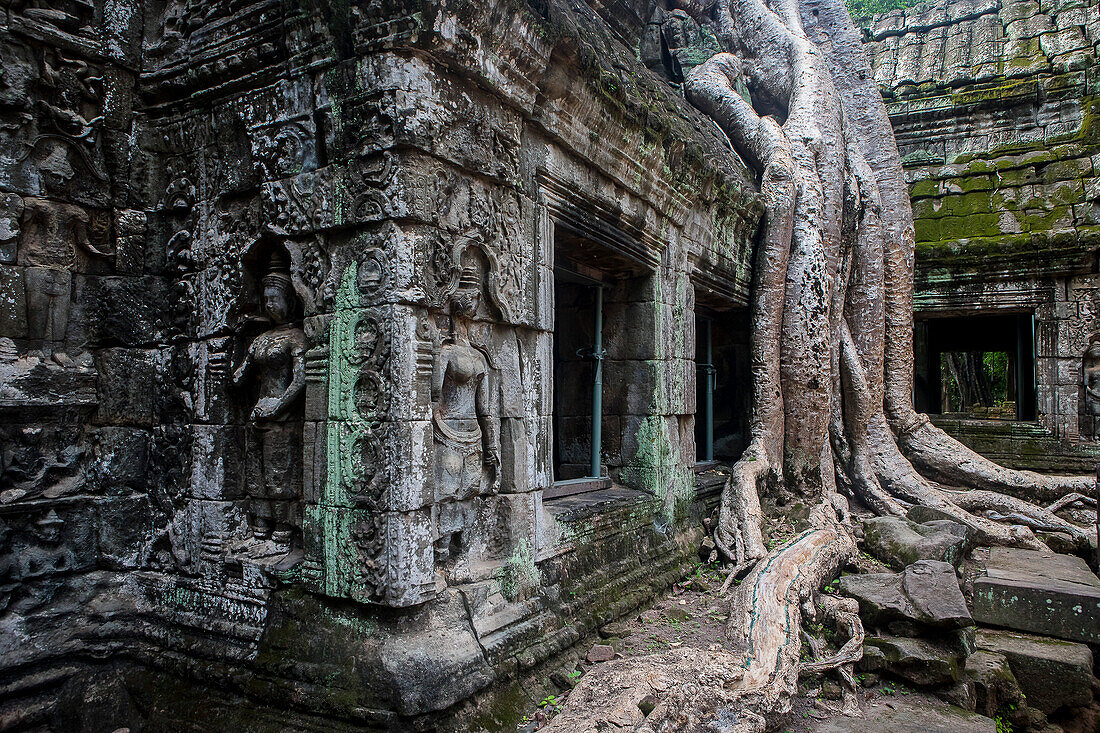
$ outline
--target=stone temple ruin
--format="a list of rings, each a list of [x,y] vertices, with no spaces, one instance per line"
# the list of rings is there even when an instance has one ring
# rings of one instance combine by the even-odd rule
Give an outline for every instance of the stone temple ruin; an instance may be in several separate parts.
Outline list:
[[[1097,188],[1096,85],[1095,4],[947,3],[877,17],[866,31],[876,79],[883,91],[911,186],[918,245],[916,272],[917,408],[931,414],[948,412],[941,398],[941,353],[976,349],[1006,353],[1012,358],[1008,420],[976,422],[944,416],[941,423],[980,451],[1006,464],[1046,471],[1091,472],[1096,460],[1091,448],[1100,435],[1098,392],[1086,383],[1097,362],[1096,247],[1100,230],[1100,192]]]
[[[131,730],[462,729],[491,697],[655,598],[691,569],[730,462],[746,447],[753,246],[763,213],[758,184],[715,123],[683,100],[683,74],[715,53],[716,41],[674,3],[530,1],[333,3],[205,0],[9,0],[0,17],[0,730]],[[1100,7],[1095,0],[967,0],[894,11],[865,21],[865,37],[906,165],[917,223],[917,408],[979,451],[1011,466],[1066,473],[1091,472],[1100,457]],[[978,410],[947,389],[955,354],[1005,354],[1003,396]]]

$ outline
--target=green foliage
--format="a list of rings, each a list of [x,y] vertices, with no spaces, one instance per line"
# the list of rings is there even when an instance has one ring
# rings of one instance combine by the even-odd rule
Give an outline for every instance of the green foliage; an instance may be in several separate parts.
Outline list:
[[[846,5],[853,19],[861,19],[893,10],[907,8],[917,4],[919,0],[846,0]]]
[[[1008,368],[1009,358],[1007,352],[983,352],[983,366],[990,379],[993,392],[995,396],[1006,395],[1003,399],[1007,399],[1008,383]]]
[[[966,412],[980,407],[997,408],[997,412],[1014,412],[1014,402],[1009,401],[1009,368],[1010,358],[1008,352],[977,352],[981,362],[976,366],[980,373],[966,378],[976,384],[981,383],[986,386],[993,401],[988,404],[969,404],[963,397],[963,390],[948,365],[949,355],[945,352],[940,354],[940,371],[944,386],[946,399],[942,409],[946,412]],[[966,352],[958,352],[956,355],[960,369],[966,359]],[[979,395],[971,394],[972,399]]]
[[[1016,711],[1017,705],[1014,701],[1002,706],[993,717],[996,727],[997,733],[1014,733],[1014,727],[1009,719],[1012,713]]]

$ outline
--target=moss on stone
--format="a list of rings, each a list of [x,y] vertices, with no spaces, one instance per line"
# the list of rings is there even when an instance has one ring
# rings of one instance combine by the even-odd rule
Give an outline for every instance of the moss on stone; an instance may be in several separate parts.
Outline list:
[[[925,197],[935,196],[939,194],[939,183],[931,179],[924,179],[914,182],[910,187],[910,196],[914,199]]]
[[[954,181],[954,184],[958,186],[963,193],[974,191],[986,191],[994,188],[993,176],[986,174],[980,175],[971,175],[960,178]]]
[[[1028,80],[1004,83],[996,86],[977,89],[971,89],[955,92],[952,96],[952,102],[955,107],[993,103],[1002,104],[1008,99],[1035,96],[1038,92],[1038,82],[1032,78]],[[1038,47],[1037,39],[1034,44]]]
[[[995,171],[995,167],[990,161],[979,158],[970,160],[965,170],[965,174],[969,175],[987,173],[991,173]]]
[[[1030,210],[1023,212],[1022,223],[1026,231],[1033,232],[1045,232],[1056,229],[1072,227],[1074,219],[1071,207],[1065,206],[1055,206],[1046,211]]]
[[[915,238],[916,242],[936,242],[940,240],[938,221],[926,218],[922,218],[914,220]]]
[[[1075,159],[1055,161],[1048,164],[1042,169],[1042,179],[1044,183],[1050,183],[1087,177],[1092,174],[1092,165],[1088,157]]]
[[[914,218],[918,220],[939,218],[944,215],[942,200],[929,198],[915,201],[912,202],[912,209]]]
[[[1024,185],[1037,182],[1040,180],[1037,170],[1034,166],[1024,166],[1015,168],[998,170],[997,177],[997,182],[999,186],[1015,186]]]
[[[1024,168],[1035,164],[1049,162],[1054,160],[1054,154],[1049,150],[1041,148],[1022,152],[1015,155],[995,156],[993,162],[998,172]]]
[[[943,265],[954,263],[966,263],[969,267],[984,260],[992,270],[1000,266],[999,260],[1023,253],[1031,253],[1034,249],[1033,240],[1027,233],[1002,235],[998,237],[975,237],[949,241],[924,242],[917,245],[917,258],[923,263],[935,263]]]
[[[999,215],[990,213],[984,214],[973,214],[966,216],[948,216],[939,220],[940,239],[960,239],[972,237],[984,237],[1002,234]]]
[[[976,214],[987,214],[993,212],[991,192],[979,191],[961,195],[945,197],[943,211],[952,216],[970,216]]]

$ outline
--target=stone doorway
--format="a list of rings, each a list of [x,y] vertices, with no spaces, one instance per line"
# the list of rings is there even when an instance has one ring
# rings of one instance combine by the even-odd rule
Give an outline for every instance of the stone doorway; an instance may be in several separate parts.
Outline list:
[[[931,414],[950,414],[974,418],[1026,421],[1036,420],[1036,385],[1034,319],[1030,312],[1004,315],[943,317],[923,319],[915,323],[915,400],[917,410]]]

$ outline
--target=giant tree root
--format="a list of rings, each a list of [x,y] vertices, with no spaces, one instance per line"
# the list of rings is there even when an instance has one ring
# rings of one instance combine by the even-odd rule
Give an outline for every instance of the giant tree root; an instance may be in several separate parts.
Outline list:
[[[836,522],[823,518],[821,528],[807,530],[767,556],[737,588],[732,599],[727,631],[731,647],[740,650],[737,654],[716,647],[710,650],[684,648],[602,664],[585,675],[571,694],[563,710],[545,730],[582,733],[622,728],[650,733],[705,731],[762,733],[767,715],[785,711],[798,684],[802,603],[812,598],[819,587],[837,574],[857,549],[848,532]],[[851,661],[854,647],[862,644],[862,629],[853,647],[845,649],[841,658],[825,663],[842,665]],[[646,716],[639,704],[645,701],[653,708]]]

